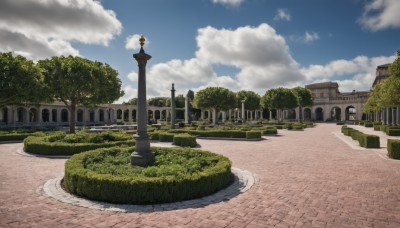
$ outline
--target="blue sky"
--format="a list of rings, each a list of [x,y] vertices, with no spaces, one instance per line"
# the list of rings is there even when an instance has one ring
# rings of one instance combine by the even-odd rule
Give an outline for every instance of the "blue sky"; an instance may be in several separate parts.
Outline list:
[[[137,82],[137,65],[131,56],[138,51],[137,35],[142,34],[149,40],[144,50],[154,57],[148,63],[148,96],[168,96],[171,83],[175,82],[178,93],[185,93],[188,89],[197,90],[210,86],[222,86],[235,91],[243,89],[255,91],[262,95],[267,89],[278,86],[289,87],[324,81],[338,81],[341,91],[367,90],[372,86],[376,65],[393,62],[396,50],[400,48],[400,0],[305,0],[301,1],[285,0],[152,0],[141,1],[109,0],[96,1],[88,0],[45,0],[40,2],[32,0],[19,1],[5,0],[0,5],[0,51],[12,51],[35,60],[46,58],[55,55],[78,55],[94,60],[106,62],[119,71],[126,95],[119,102],[136,96]]]

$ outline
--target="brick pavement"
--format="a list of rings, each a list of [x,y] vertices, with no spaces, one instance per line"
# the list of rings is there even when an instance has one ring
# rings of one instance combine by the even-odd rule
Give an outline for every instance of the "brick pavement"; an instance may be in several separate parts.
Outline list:
[[[329,124],[319,124],[316,128],[307,129],[303,132],[280,130],[282,136],[268,137],[266,141],[250,142],[206,140],[197,140],[202,148],[226,155],[233,161],[233,166],[252,172],[258,180],[250,190],[227,201],[196,208],[167,211],[128,213],[101,211],[69,205],[41,195],[38,191],[47,180],[57,177],[63,172],[65,159],[53,159],[22,156],[15,152],[23,144],[0,144],[0,227],[170,227],[353,227],[400,227],[400,161],[381,159],[378,154],[365,150],[356,150],[342,141],[332,133],[340,130],[340,126]]]

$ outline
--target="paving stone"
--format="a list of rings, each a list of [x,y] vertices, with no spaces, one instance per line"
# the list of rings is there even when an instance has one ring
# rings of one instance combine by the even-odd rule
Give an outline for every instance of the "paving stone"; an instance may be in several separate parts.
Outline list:
[[[41,190],[46,181],[62,176],[64,171],[65,158],[49,159],[44,157],[22,156],[16,152],[22,149],[23,143],[0,144],[0,227],[162,227],[269,227],[273,226],[290,227],[400,227],[400,161],[385,158],[384,148],[378,150],[360,149],[345,142],[335,134],[340,132],[340,126],[332,124],[318,124],[318,126],[300,132],[279,130],[281,137],[266,137],[267,140],[247,142],[197,139],[202,149],[212,151],[225,155],[231,159],[233,166],[253,174],[255,184],[247,191],[240,194],[235,191],[236,196],[224,201],[215,201],[213,197],[201,207],[192,207],[193,203],[183,203],[167,209],[171,211],[156,211],[152,207],[146,212],[139,210],[129,213],[105,211],[66,204],[49,197],[43,197]],[[117,209],[127,210],[125,206]]]

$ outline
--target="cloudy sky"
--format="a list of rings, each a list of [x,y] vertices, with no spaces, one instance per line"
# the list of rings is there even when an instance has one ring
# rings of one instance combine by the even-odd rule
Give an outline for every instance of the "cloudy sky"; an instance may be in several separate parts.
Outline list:
[[[221,86],[236,91],[244,89],[254,91],[262,95],[267,89],[275,87],[291,87],[325,81],[335,81],[339,83],[341,91],[369,90],[374,79],[376,66],[392,62],[400,45],[400,0],[304,0],[300,1],[286,0],[163,0],[130,1],[122,0],[1,0],[0,5],[0,51],[11,51],[36,61],[56,55],[76,55],[108,63],[119,72],[126,95],[119,102],[135,97],[137,92],[137,65],[131,54],[138,52],[139,45],[138,40],[140,34],[144,34],[147,40],[145,51],[154,57],[147,64],[147,88],[149,96],[169,96],[171,83],[175,83],[178,94],[182,94],[191,89],[195,91],[208,86]]]

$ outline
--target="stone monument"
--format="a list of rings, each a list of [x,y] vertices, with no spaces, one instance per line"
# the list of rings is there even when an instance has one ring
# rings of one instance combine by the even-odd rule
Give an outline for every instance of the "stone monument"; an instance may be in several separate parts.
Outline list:
[[[134,59],[138,62],[139,71],[138,74],[138,88],[137,111],[137,132],[134,137],[136,141],[136,147],[135,151],[131,155],[131,165],[145,167],[153,164],[155,159],[154,154],[150,149],[150,142],[149,137],[147,131],[147,110],[146,87],[146,65],[151,56],[145,53],[143,47],[145,39],[142,35],[139,41],[140,41],[141,48],[139,52],[133,55]]]
[[[172,83],[171,96],[171,129],[175,129],[175,121],[176,115],[175,98],[175,94],[174,83]]]

